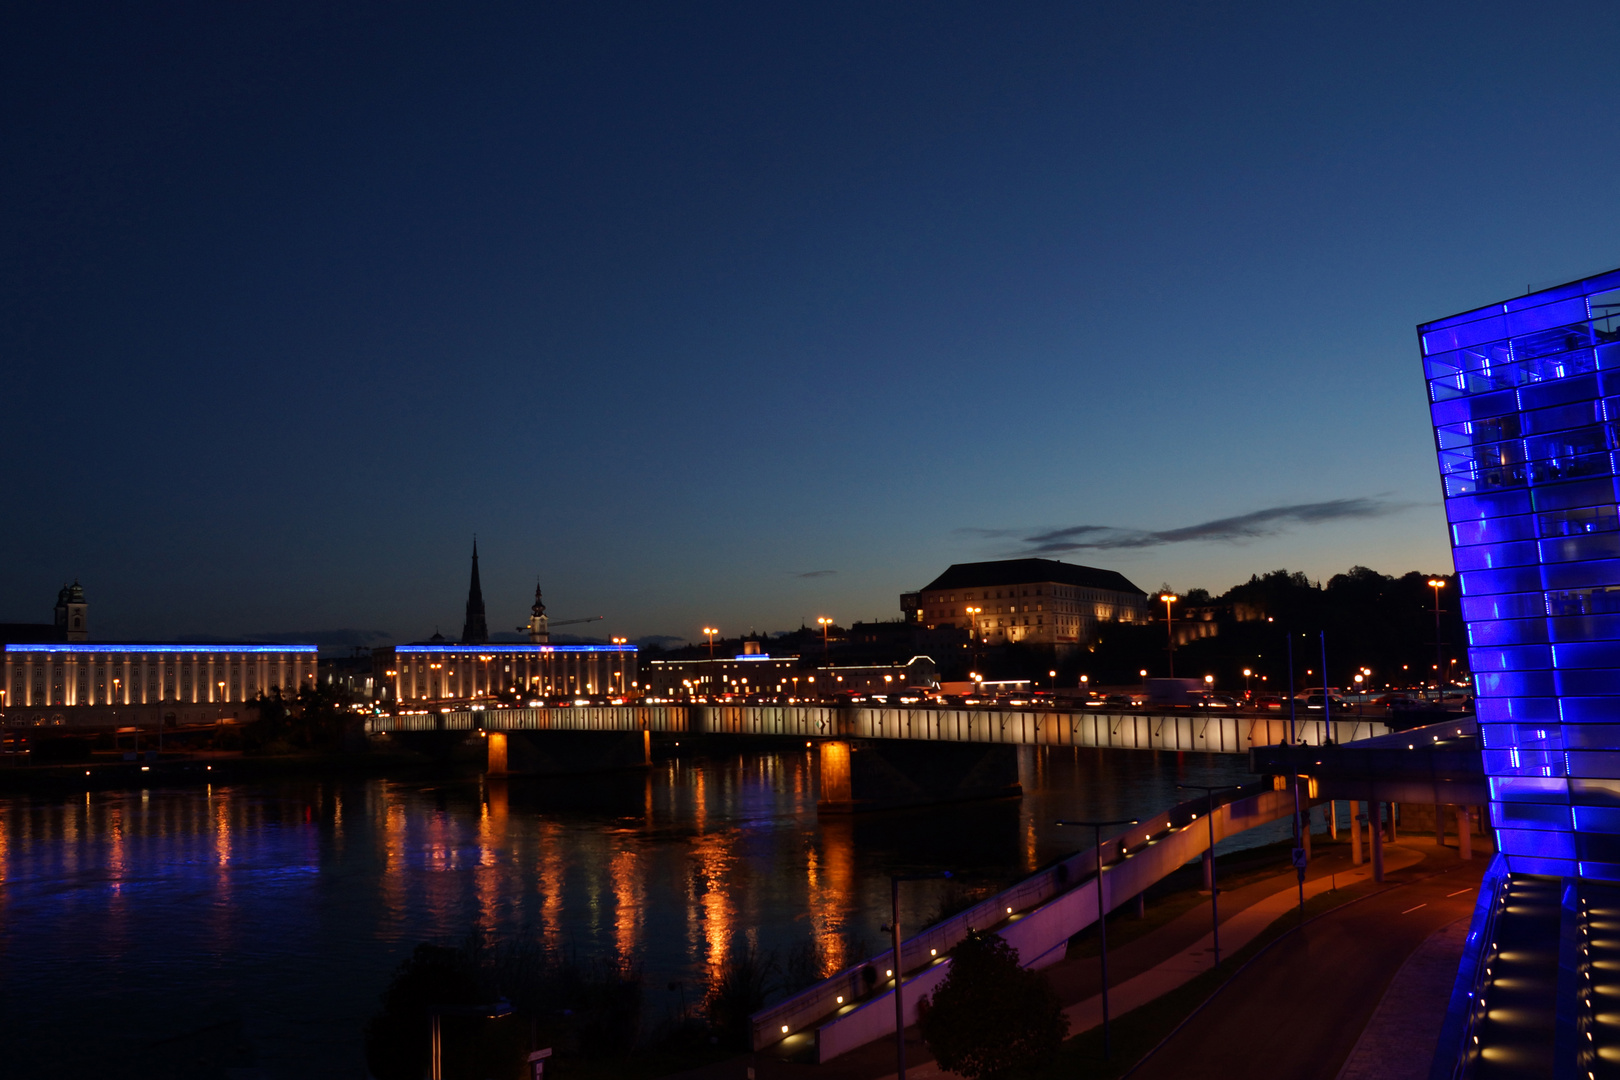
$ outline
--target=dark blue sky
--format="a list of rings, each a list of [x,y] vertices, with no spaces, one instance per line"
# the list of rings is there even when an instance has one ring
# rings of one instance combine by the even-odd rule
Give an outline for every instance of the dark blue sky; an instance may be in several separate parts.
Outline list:
[[[554,616],[607,614],[601,633],[684,635],[898,615],[897,596],[953,562],[1037,551],[1119,569],[1143,586],[1222,588],[1279,564],[1323,577],[1358,562],[1389,572],[1449,567],[1413,324],[1619,263],[1620,10],[1609,4],[1172,5],[458,5],[14,5],[0,20],[0,403],[6,419],[0,619],[46,619],[58,584],[79,575],[99,634],[164,636],[362,629],[409,637],[459,630],[471,533],[479,533],[492,627],[517,626],[539,573]]]

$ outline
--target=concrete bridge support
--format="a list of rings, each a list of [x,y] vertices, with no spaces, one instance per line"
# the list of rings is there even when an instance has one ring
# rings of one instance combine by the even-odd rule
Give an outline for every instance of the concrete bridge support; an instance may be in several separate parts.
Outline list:
[[[835,739],[821,742],[818,760],[820,776],[818,811],[829,813],[896,808],[1019,795],[1018,746],[970,743]]]
[[[650,732],[554,731],[489,731],[486,771],[490,775],[558,775],[640,768],[650,765]]]
[[[1362,818],[1361,801],[1353,800],[1349,803],[1350,811],[1350,823],[1352,854],[1352,862],[1354,866],[1361,866],[1363,861],[1362,844]]]

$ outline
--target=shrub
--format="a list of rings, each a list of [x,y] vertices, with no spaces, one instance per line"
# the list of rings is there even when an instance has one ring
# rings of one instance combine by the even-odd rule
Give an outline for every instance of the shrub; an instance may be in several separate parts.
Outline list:
[[[919,1011],[919,1031],[941,1067],[971,1080],[1001,1080],[1034,1071],[1053,1059],[1069,1029],[1059,999],[1042,973],[1021,968],[1016,950],[995,933],[972,932],[952,949],[950,970],[926,1008]]]

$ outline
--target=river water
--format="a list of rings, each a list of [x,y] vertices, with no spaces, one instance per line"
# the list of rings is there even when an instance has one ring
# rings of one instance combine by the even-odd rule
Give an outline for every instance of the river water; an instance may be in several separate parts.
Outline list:
[[[167,1051],[226,1039],[249,1077],[365,1077],[361,1032],[394,968],[421,941],[456,944],[473,931],[534,941],[578,960],[625,957],[645,972],[647,1023],[654,1024],[701,998],[708,976],[731,950],[746,946],[781,955],[808,945],[827,974],[883,946],[891,869],[950,870],[980,890],[991,891],[1080,846],[1084,838],[1050,823],[1061,817],[1148,816],[1185,797],[1176,782],[1237,783],[1250,779],[1243,756],[1138,751],[1023,748],[1021,799],[849,817],[817,818],[814,756],[810,750],[664,759],[644,773],[569,779],[444,782],[321,779],[0,799],[0,1010],[7,1032],[0,1067],[3,1076],[132,1075]],[[907,885],[904,925],[928,920],[960,885],[925,880]],[[1286,825],[1234,837],[1234,846],[1271,841]]]

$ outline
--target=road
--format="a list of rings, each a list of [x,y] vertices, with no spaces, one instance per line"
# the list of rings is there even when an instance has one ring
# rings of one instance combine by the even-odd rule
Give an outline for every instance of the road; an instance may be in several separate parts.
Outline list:
[[[1133,1080],[1166,1080],[1277,1077],[1292,1080],[1334,1080],[1401,964],[1435,931],[1470,914],[1487,860],[1475,859],[1426,878],[1421,865],[1391,879],[1392,888],[1325,915],[1275,944],[1236,977],[1171,1040],[1132,1074]]]

